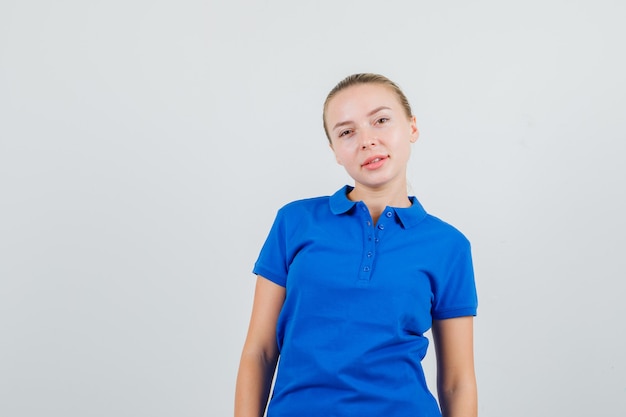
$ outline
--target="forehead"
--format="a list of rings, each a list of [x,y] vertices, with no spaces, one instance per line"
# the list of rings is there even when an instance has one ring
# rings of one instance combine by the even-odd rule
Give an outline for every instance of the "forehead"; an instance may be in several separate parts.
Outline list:
[[[352,116],[356,116],[361,112],[368,112],[375,108],[382,106],[388,107],[393,110],[401,109],[401,103],[395,91],[391,87],[381,84],[373,83],[350,86],[339,92],[328,102],[327,113],[327,118],[341,117],[348,113]]]

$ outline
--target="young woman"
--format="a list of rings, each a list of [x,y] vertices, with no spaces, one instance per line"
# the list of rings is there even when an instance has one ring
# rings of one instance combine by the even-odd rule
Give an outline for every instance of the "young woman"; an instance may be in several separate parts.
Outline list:
[[[241,359],[235,397],[235,417],[263,417],[279,357],[274,389],[267,410],[267,417],[319,417],[342,416],[375,417],[472,417],[477,415],[477,398],[473,359],[473,317],[476,313],[477,303],[469,242],[456,228],[426,213],[416,198],[407,194],[406,170],[412,145],[419,135],[408,101],[397,85],[385,77],[374,74],[355,74],[341,81],[328,95],[323,112],[324,127],[335,158],[354,180],[354,186],[345,186],[333,195],[292,202],[280,209],[254,268],[257,280],[251,321]],[[423,334],[432,327],[436,351],[439,406],[427,388],[421,365],[429,342]]]

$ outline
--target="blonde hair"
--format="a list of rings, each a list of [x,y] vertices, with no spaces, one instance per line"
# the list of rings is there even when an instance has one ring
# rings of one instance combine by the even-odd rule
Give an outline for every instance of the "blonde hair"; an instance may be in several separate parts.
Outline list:
[[[388,87],[395,93],[405,112],[408,118],[412,117],[413,114],[407,98],[398,85],[386,77],[382,75],[371,73],[359,73],[357,74],[350,75],[339,82],[329,93],[324,103],[323,110],[323,124],[324,130],[329,142],[331,142],[330,134],[329,134],[326,123],[326,113],[329,102],[336,94],[345,89],[352,86],[364,84],[380,84]]]

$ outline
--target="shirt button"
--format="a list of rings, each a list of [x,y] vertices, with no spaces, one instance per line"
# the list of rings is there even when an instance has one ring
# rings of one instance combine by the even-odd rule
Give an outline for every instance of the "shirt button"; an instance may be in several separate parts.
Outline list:
[[[369,266],[365,266],[363,269],[364,272],[368,272],[370,271],[370,267]]]
[[[382,230],[384,229],[384,225],[383,224],[379,224],[378,227],[381,231]]]
[[[392,212],[388,211],[387,213],[386,211],[386,217],[390,218],[392,216]]]
[[[371,222],[369,221],[367,221],[367,226],[371,226]]]
[[[372,252],[368,252],[367,255],[368,258],[371,258],[372,256]]]
[[[377,238],[375,238],[375,242],[378,243],[379,241],[379,239]]]

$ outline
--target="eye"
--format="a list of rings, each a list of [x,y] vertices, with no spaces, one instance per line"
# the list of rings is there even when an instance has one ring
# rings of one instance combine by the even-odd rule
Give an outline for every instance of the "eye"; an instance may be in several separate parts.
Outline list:
[[[339,137],[343,137],[348,135],[352,133],[352,131],[351,129],[347,129],[342,131],[341,131],[338,136]]]
[[[385,117],[381,117],[376,120],[376,124],[383,124],[389,121],[389,118]]]

